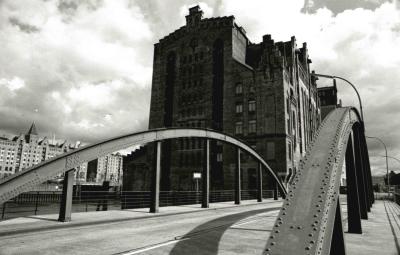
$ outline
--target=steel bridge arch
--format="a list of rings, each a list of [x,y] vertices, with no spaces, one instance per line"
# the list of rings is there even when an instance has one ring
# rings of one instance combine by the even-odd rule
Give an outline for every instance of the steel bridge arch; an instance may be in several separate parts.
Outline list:
[[[116,151],[131,147],[131,146],[156,142],[168,139],[172,139],[194,137],[220,141],[231,144],[252,155],[275,180],[278,184],[283,195],[286,195],[286,189],[276,174],[256,151],[244,142],[227,134],[207,129],[195,128],[164,128],[151,130],[125,135],[99,142],[92,145],[85,146],[71,152],[65,153],[8,177],[4,179],[0,180],[0,204],[5,202],[21,193],[28,191],[36,185],[52,178],[61,173],[66,172],[77,167],[81,164]]]
[[[299,168],[288,188],[288,194],[285,199],[265,248],[265,254],[346,254],[345,248],[339,199],[339,189],[343,163],[345,158],[346,167],[348,222],[349,233],[362,233],[361,224],[361,219],[368,219],[367,213],[370,209],[374,201],[368,152],[365,138],[363,122],[357,110],[351,107],[334,109],[322,122],[314,138],[307,149],[306,154],[300,162]]]

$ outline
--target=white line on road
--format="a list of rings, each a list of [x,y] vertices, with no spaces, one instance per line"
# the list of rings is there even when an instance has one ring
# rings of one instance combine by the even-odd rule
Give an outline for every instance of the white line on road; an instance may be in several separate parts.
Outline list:
[[[119,254],[121,255],[132,255],[137,254],[151,250],[159,248],[165,246],[177,243],[181,241],[187,240],[191,237],[181,238],[174,237],[177,239],[175,240],[167,241],[163,243],[160,243],[155,245],[151,245],[147,247],[136,250],[134,250],[124,253]],[[256,216],[255,215],[256,219],[250,220],[245,220],[239,221],[239,223],[232,225],[228,228],[233,228],[242,225],[257,221],[258,221],[267,215],[273,214],[276,213],[276,210],[274,210],[264,214],[263,216]],[[255,217],[251,217],[249,218],[253,218]]]

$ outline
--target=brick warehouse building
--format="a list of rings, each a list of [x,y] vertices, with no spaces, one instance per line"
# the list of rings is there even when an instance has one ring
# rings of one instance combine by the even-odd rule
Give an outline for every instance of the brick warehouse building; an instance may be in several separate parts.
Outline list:
[[[244,29],[236,24],[234,16],[205,19],[199,5],[189,9],[185,25],[159,41],[154,47],[153,80],[152,85],[149,128],[172,127],[199,127],[217,130],[233,135],[247,142],[260,153],[283,180],[287,180],[296,169],[298,163],[320,122],[320,111],[317,92],[316,82],[310,75],[310,62],[306,42],[298,49],[294,36],[288,42],[274,42],[269,35],[265,35],[261,43],[255,44],[250,42]],[[162,190],[176,189],[181,190],[193,189],[193,172],[200,172],[203,149],[203,143],[197,139],[182,139],[163,142],[161,185]],[[211,147],[211,189],[232,188],[234,172],[234,150],[229,146],[214,142]],[[256,163],[243,155],[242,163],[243,185],[251,187],[255,181]],[[124,170],[124,183],[132,182],[128,168]],[[149,169],[153,160],[152,149],[148,149],[147,159]]]

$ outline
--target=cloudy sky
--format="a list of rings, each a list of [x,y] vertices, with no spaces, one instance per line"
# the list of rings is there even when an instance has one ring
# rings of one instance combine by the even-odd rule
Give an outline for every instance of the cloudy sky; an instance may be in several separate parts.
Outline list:
[[[252,42],[259,42],[264,34],[271,34],[275,41],[288,40],[295,34],[299,45],[305,41],[309,44],[312,67],[318,72],[346,77],[359,88],[364,104],[367,134],[382,138],[388,146],[389,155],[400,158],[400,68],[400,3],[382,0],[207,0],[201,2],[181,0],[33,0],[0,0],[0,135],[18,134],[26,132],[31,122],[35,120],[40,134],[90,143],[108,137],[146,129],[148,120],[152,67],[153,44],[161,38],[184,24],[188,8],[199,3],[205,13],[205,17],[235,15],[237,23],[245,28]],[[376,156],[383,155],[382,146],[374,141],[368,141],[374,174],[385,172],[384,159]],[[357,105],[356,96],[347,85],[337,82],[344,105]],[[390,160],[391,169],[400,171],[400,164]],[[329,85],[328,81],[320,80],[320,85]]]

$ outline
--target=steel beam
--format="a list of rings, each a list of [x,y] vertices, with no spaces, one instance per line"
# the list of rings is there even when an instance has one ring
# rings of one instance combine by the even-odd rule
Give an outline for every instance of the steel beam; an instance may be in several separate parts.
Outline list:
[[[73,169],[66,172],[65,173],[64,177],[62,194],[58,221],[63,222],[69,222],[71,219],[72,202],[73,196],[73,191],[74,173],[75,169]]]
[[[278,189],[277,184],[274,180],[273,185],[273,194],[274,200],[278,200]]]
[[[209,186],[210,180],[209,182],[210,170],[210,140],[206,139],[204,143],[203,167],[202,176],[202,208],[208,208],[209,206]]]
[[[362,152],[360,140],[359,128],[355,128],[353,133],[354,139],[354,147],[355,157],[356,173],[358,185],[357,185],[359,193],[360,211],[361,219],[368,219],[368,196],[366,188],[365,180],[365,176],[362,159]]]
[[[330,247],[330,255],[345,255],[346,253],[344,238],[343,228],[342,225],[342,221],[340,205],[339,197],[338,196],[337,202],[335,218],[333,231],[332,235],[332,239]]]
[[[0,179],[0,204],[5,202],[21,193],[29,191],[37,185],[51,179],[56,175],[77,167],[83,163],[90,161],[116,151],[138,145],[162,141],[168,139],[173,139],[190,137],[199,138],[205,138],[221,142],[232,145],[250,154],[259,162],[263,164],[263,169],[273,177],[278,183],[283,196],[286,192],[286,188],[273,170],[269,166],[260,154],[248,145],[234,137],[224,133],[203,128],[164,128],[162,129],[156,129],[140,132],[124,135],[101,141],[97,143],[81,147],[54,158],[47,160],[29,168],[14,174],[6,178]]]
[[[235,204],[240,204],[241,200],[241,159],[240,161],[241,153],[240,148],[237,148],[236,159],[235,179],[235,190],[234,188],[235,196]]]
[[[368,149],[366,140],[365,133],[363,132],[361,132],[361,139],[364,157],[364,160],[366,168],[365,170],[366,172],[369,189],[369,193],[370,207],[372,207],[372,205],[375,201],[374,194],[372,179],[370,164],[369,157]]]
[[[151,190],[151,196],[150,213],[158,213],[159,211],[159,204],[160,184],[161,163],[161,146],[162,144],[159,140],[156,144],[155,163],[153,168],[153,172]]]
[[[356,169],[354,155],[353,137],[354,136],[350,135],[347,145],[345,160],[346,166],[346,175],[347,197],[348,224],[348,233],[356,233],[361,234],[362,232],[360,210],[359,197],[358,193]]]
[[[338,108],[330,112],[321,124],[315,136],[308,146],[306,153],[299,163],[299,167],[288,189],[287,197],[283,200],[282,208],[276,220],[265,248],[265,254],[330,254],[332,242],[337,254],[342,254],[344,248],[340,243],[343,236],[340,219],[338,201],[341,176],[349,136],[353,126],[360,120],[351,108]]]
[[[371,194],[372,186],[370,182],[369,173],[368,160],[366,154],[366,149],[365,136],[363,132],[363,128],[360,126],[358,126],[358,137],[360,148],[360,155],[362,162],[364,183],[366,195],[367,211],[370,212],[370,208],[372,207],[372,203]]]
[[[263,194],[262,183],[262,164],[260,163],[258,164],[257,175],[257,200],[258,202],[262,202],[262,197],[263,199],[262,192]]]

